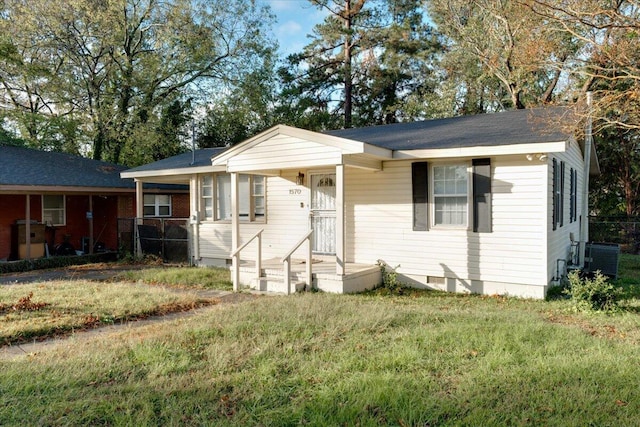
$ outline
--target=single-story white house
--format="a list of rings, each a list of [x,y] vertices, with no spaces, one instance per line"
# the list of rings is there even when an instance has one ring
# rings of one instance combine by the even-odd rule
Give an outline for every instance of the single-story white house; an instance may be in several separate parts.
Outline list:
[[[379,262],[396,269],[399,280],[414,286],[452,291],[543,298],[549,286],[558,281],[569,265],[581,262],[579,242],[588,242],[587,201],[588,175],[600,172],[594,150],[558,125],[574,117],[564,108],[545,108],[339,130],[322,133],[278,125],[228,149],[204,149],[124,171],[120,176],[141,182],[189,184],[191,199],[191,246],[195,265],[231,265],[236,289],[241,286],[287,292],[303,285],[331,292],[355,292],[374,287],[381,282]]]

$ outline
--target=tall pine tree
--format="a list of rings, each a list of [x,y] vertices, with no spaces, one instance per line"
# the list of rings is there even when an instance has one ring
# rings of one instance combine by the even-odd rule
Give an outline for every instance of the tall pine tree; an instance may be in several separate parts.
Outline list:
[[[422,116],[424,110],[416,100],[433,89],[432,64],[439,45],[426,20],[419,0],[309,0],[315,5],[328,11],[325,21],[314,28],[311,42],[300,53],[289,56],[287,67],[283,67],[280,71],[284,88],[283,94],[284,104],[299,113],[288,123],[296,125],[311,125],[316,128],[347,127],[389,122]],[[313,116],[320,119],[315,121],[304,119]]]

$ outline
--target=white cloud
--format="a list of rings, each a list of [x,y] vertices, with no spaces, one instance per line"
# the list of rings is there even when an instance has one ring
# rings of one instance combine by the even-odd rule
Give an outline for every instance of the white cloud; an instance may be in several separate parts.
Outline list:
[[[270,0],[268,2],[274,12],[284,11],[288,11],[293,10],[298,8],[295,1],[287,0]]]
[[[278,26],[276,30],[276,33],[279,38],[286,36],[298,36],[302,31],[302,27],[299,23],[290,20]]]

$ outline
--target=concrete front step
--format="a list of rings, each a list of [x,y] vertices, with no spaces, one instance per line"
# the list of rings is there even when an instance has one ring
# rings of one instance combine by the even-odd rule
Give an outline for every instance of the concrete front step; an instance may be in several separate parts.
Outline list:
[[[254,286],[251,287],[261,291],[281,293],[289,293],[287,287],[282,278],[266,277],[261,277],[259,280],[254,278]],[[292,277],[291,290],[290,292],[301,292],[307,289],[306,283],[298,280]]]
[[[312,272],[312,287],[321,291],[335,293],[348,293],[359,292],[373,288],[381,282],[381,275],[379,265],[358,265],[355,269],[352,264],[350,273],[342,276],[337,275],[331,271],[317,269]],[[240,284],[261,291],[288,293],[284,281],[284,269],[268,267],[261,269],[261,279],[257,280],[255,266],[240,266]],[[291,271],[291,281],[296,284],[296,289],[312,289],[306,285],[306,276],[305,271]]]

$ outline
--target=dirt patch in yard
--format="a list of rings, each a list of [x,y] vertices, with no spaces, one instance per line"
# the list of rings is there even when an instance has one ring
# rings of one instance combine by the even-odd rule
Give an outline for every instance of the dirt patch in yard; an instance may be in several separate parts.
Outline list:
[[[14,273],[0,274],[0,285],[26,283],[41,281],[64,280],[108,280],[119,272],[149,268],[157,268],[159,265],[132,264],[94,263],[94,264],[75,265],[57,269],[37,270],[18,273]]]

